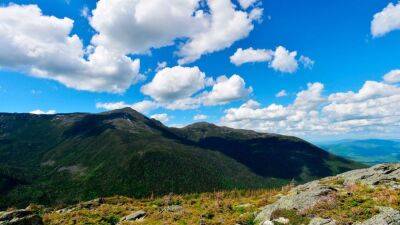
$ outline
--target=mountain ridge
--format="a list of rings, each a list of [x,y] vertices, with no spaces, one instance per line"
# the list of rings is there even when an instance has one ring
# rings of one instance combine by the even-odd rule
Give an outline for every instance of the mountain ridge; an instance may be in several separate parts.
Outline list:
[[[363,139],[359,140],[348,140],[335,143],[327,144],[321,144],[320,147],[334,154],[347,158],[371,165],[383,163],[398,162],[400,159],[400,141],[396,140],[384,139]]]
[[[4,198],[0,198],[0,207],[6,207],[10,205],[22,205],[31,202],[50,204],[57,202],[70,203],[102,196],[109,196],[117,194],[138,197],[142,197],[154,194],[198,192],[223,189],[273,187],[284,185],[293,179],[301,182],[361,167],[362,165],[332,155],[301,139],[279,135],[258,133],[254,131],[239,130],[203,123],[181,128],[169,128],[157,120],[149,118],[130,108],[126,108],[96,114],[84,113],[41,115],[6,113],[0,114],[0,176],[0,192],[6,193]],[[284,173],[280,169],[283,165],[286,169]]]

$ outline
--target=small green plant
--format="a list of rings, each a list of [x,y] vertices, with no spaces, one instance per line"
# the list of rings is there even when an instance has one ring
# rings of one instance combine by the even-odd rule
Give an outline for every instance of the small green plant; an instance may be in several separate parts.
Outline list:
[[[119,221],[119,220],[118,216],[114,215],[110,215],[108,216],[103,218],[102,220],[107,223],[111,225],[116,225]]]

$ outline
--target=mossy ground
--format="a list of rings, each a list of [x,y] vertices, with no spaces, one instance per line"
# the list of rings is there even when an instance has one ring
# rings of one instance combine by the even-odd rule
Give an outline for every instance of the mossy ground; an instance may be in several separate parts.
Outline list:
[[[333,218],[337,223],[337,225],[346,225],[367,220],[380,212],[378,208],[379,206],[390,207],[399,210],[400,208],[400,190],[382,185],[373,188],[369,186],[360,183],[348,185],[344,185],[342,180],[338,179],[334,179],[323,183],[333,185],[331,186],[339,191],[327,196],[313,208],[304,213],[308,215],[316,215],[323,218]]]
[[[125,222],[126,225],[131,224],[162,225],[166,224],[171,225],[190,225],[203,223],[209,225],[232,225],[236,224],[247,225],[254,225],[253,219],[260,208],[275,201],[278,194],[285,194],[290,188],[286,187],[279,190],[251,190],[243,191],[239,190],[198,194],[176,195],[172,195],[159,198],[151,198],[138,200],[124,197],[114,197],[105,199],[105,203],[91,209],[77,208],[69,212],[58,212],[56,211],[45,213],[44,218],[45,224],[51,225],[88,224],[96,224],[100,225],[115,224],[119,219],[136,211],[143,210],[147,212],[147,216],[142,221],[132,222]],[[179,205],[183,209],[172,212],[164,209],[171,205]]]
[[[147,214],[143,220],[121,223],[125,225],[134,224],[157,225],[192,225],[196,224],[213,225],[255,225],[254,220],[256,214],[265,206],[274,202],[281,196],[289,193],[292,186],[287,186],[281,189],[240,190],[204,193],[199,194],[169,195],[157,198],[135,199],[118,196],[105,199],[102,204],[88,206],[84,203],[68,208],[71,210],[48,210],[42,213],[46,225],[87,225],[91,224],[102,225],[117,224],[122,217],[143,209]],[[272,219],[283,217],[290,220],[289,224],[294,225],[308,224],[311,218],[317,217],[334,219],[337,225],[347,225],[364,221],[379,213],[379,207],[383,206],[400,210],[400,190],[382,185],[372,187],[359,183],[347,185],[339,177],[320,181],[321,185],[326,185],[336,190],[322,199],[318,204],[311,208],[300,212],[295,210],[278,210],[272,213]],[[168,206],[180,206],[178,210],[167,210]]]

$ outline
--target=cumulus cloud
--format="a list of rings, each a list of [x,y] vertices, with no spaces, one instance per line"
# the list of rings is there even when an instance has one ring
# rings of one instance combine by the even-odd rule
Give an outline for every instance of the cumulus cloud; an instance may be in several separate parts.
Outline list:
[[[163,61],[164,62],[159,62],[157,63],[156,72],[157,72],[165,68],[166,66],[167,68],[167,62]]]
[[[251,87],[247,88],[244,80],[240,76],[235,74],[230,77],[222,76],[218,78],[211,91],[203,94],[202,98],[205,105],[220,105],[225,104],[232,101],[245,98],[253,91]]]
[[[400,70],[398,69],[394,70],[393,70],[388,73],[383,77],[384,81],[391,84],[396,83],[400,83]]]
[[[310,58],[306,56],[302,56],[304,55],[300,56],[299,61],[304,67],[305,68],[310,69],[314,66],[315,62],[315,61]]]
[[[93,42],[110,48],[115,49],[128,53],[143,53],[148,51],[153,48],[158,48],[174,44],[175,38],[186,37],[192,34],[196,31],[204,27],[203,17],[200,11],[196,11],[198,4],[198,0],[174,0],[170,1],[158,0],[99,0],[96,7],[92,12],[93,16],[90,20],[90,25],[99,33],[93,37]]]
[[[276,50],[275,49],[274,57],[270,64],[270,67],[277,71],[288,73],[293,73],[297,70],[298,66],[298,63],[296,59],[297,53],[296,51],[290,52],[285,48],[281,46],[278,46]]]
[[[258,21],[256,22],[260,23],[262,22],[262,20],[263,10],[264,12],[263,8],[255,8],[251,10],[249,14],[249,18],[254,21]]]
[[[205,54],[221,50],[231,46],[235,42],[248,36],[253,29],[253,22],[248,13],[239,10],[235,10],[235,5],[229,0],[222,0],[216,1],[208,0],[208,5],[210,9],[210,15],[205,15],[205,21],[206,27],[191,37],[189,41],[182,46],[178,53],[182,57],[178,62],[182,64],[190,63],[195,61]]]
[[[374,37],[378,37],[383,36],[388,33],[392,31],[400,29],[400,3],[395,4],[391,3],[389,3],[382,11],[375,14],[371,23],[371,32],[373,36]]]
[[[254,11],[250,19],[250,13],[245,10],[236,10],[236,5],[229,0],[223,0],[217,1],[209,0],[205,1],[201,0],[173,0],[169,1],[159,0],[99,0],[97,6],[92,12],[90,23],[97,33],[92,40],[93,44],[100,45],[126,53],[146,53],[153,49],[173,45],[177,42],[180,42],[180,47],[177,54],[182,58],[179,61],[180,64],[190,63],[198,59],[205,54],[214,52],[228,47],[238,40],[248,36],[253,27],[253,21],[260,19],[263,10]],[[205,10],[200,5],[201,2],[205,2],[210,10]]]
[[[124,91],[130,86],[143,77],[139,74],[140,64],[139,60],[134,60],[124,55],[102,46],[89,46],[85,48],[82,42],[77,35],[71,35],[74,21],[68,18],[60,18],[44,15],[37,5],[19,5],[12,4],[0,8],[0,50],[0,67],[21,71],[36,77],[49,79],[57,81],[71,88],[88,91],[120,93]]]
[[[274,52],[270,50],[260,49],[254,49],[250,47],[251,48],[245,49],[239,48],[230,58],[231,63],[232,63],[237,66],[239,66],[246,63],[261,62],[268,62],[272,60],[274,53]]]
[[[211,77],[207,77],[198,67],[188,67],[176,66],[174,67],[168,67],[163,69],[156,74],[152,81],[142,87],[142,93],[149,96],[161,105],[166,108],[174,110],[179,109],[192,109],[200,107],[202,105],[220,105],[224,104],[247,97],[252,91],[251,87],[247,88],[244,80],[238,75],[232,75],[231,77],[219,76],[215,82]],[[211,90],[207,90],[207,87],[211,87]]]
[[[168,114],[164,113],[160,114],[155,114],[151,116],[151,118],[155,119],[163,123],[165,123],[169,121],[170,120],[170,116]]]
[[[205,74],[197,67],[185,67],[178,66],[170,68],[165,68],[158,72],[157,73],[151,82],[145,85],[141,89],[142,93],[150,96],[157,101],[163,102],[168,101],[172,101],[189,97],[201,90],[206,86],[207,82]]]
[[[129,104],[122,102],[97,103],[95,107],[108,110],[126,107],[131,107],[142,112],[146,112],[156,108],[161,107],[173,110],[181,110],[196,109],[203,105],[205,106],[222,105],[245,98],[253,91],[252,87],[247,87],[243,78],[235,74],[230,77],[224,76],[220,76],[215,80],[207,76],[197,67],[188,67],[177,66],[173,67],[167,67],[157,72],[152,80],[141,88],[142,93],[151,97],[154,101],[144,101],[134,104]]]
[[[193,119],[194,120],[205,120],[209,117],[206,115],[202,114],[198,114],[194,116]]]
[[[221,119],[221,124],[231,127],[253,129],[266,132],[273,132],[311,137],[321,137],[325,135],[342,135],[348,133],[352,133],[352,135],[363,134],[377,134],[398,132],[400,123],[400,106],[398,103],[400,99],[400,87],[397,85],[374,81],[366,81],[360,90],[356,92],[343,92],[333,93],[328,96],[323,96],[324,85],[320,83],[310,83],[307,89],[298,93],[295,100],[290,105],[271,104],[264,107],[258,102],[251,100],[237,108],[231,108],[226,110],[224,115]]]
[[[35,110],[34,110],[29,113],[32,114],[40,115],[44,114],[49,115],[56,114],[56,111],[54,110],[43,111],[39,109]]]
[[[81,10],[81,16],[85,18],[89,18],[90,14],[90,11],[88,7],[86,6],[84,6]]]
[[[287,96],[287,94],[286,90],[282,90],[280,91],[274,96],[279,97],[283,97]]]
[[[103,102],[96,103],[96,108],[101,109],[108,110],[112,110],[124,108],[129,107],[139,112],[143,113],[147,113],[159,107],[159,106],[156,102],[145,100],[132,104],[128,104],[122,101],[118,102],[114,102],[102,103]]]
[[[239,0],[239,3],[242,8],[246,9],[258,2],[260,1],[258,0]]]
[[[282,46],[278,46],[275,50],[263,49],[255,49],[251,48],[245,49],[240,48],[230,57],[230,61],[237,66],[239,66],[246,63],[267,62],[270,68],[272,68],[277,71],[285,73],[292,73],[296,72],[298,68],[300,63],[306,68],[310,68],[314,65],[314,61],[310,58],[306,56],[301,56],[297,59],[297,51],[293,51],[291,52]]]

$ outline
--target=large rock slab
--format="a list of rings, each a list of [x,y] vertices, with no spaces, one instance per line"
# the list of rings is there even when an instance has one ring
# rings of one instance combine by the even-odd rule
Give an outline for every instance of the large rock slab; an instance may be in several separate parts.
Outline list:
[[[270,220],[272,214],[275,210],[282,209],[295,210],[299,211],[303,211],[314,206],[319,200],[327,196],[333,192],[336,192],[336,189],[326,185],[321,185],[319,181],[315,181],[299,186],[290,191],[288,195],[282,197],[274,203],[263,208],[261,212],[257,216],[255,221],[263,223],[262,222]]]
[[[343,179],[345,184],[349,184],[358,182],[361,183],[374,186],[376,185],[383,184],[390,186],[393,188],[400,188],[399,184],[400,178],[400,164],[380,164],[369,168],[350,171],[337,176]]]
[[[141,210],[140,210],[138,211],[137,211],[133,213],[122,218],[118,224],[120,224],[125,221],[134,221],[139,220],[144,218],[147,214],[145,211]]]
[[[309,225],[336,225],[336,222],[334,220],[330,219],[317,218],[313,218],[310,222]]]
[[[356,225],[400,225],[400,212],[391,208],[385,207],[381,207],[380,209],[380,213],[377,215],[366,221],[359,223],[354,224]]]
[[[314,181],[298,186],[290,191],[287,195],[282,197],[272,204],[265,206],[262,210],[256,217],[257,224],[262,224],[267,221],[271,221],[271,216],[274,211],[279,209],[296,210],[299,212],[303,212],[311,208],[328,196],[338,191],[337,186],[329,182],[334,180],[343,182],[342,186],[358,183],[365,184],[374,187],[380,185],[386,185],[392,188],[396,189],[400,188],[400,164],[381,164],[369,168],[350,171],[336,176]],[[397,210],[386,208],[379,214],[369,220],[358,224],[361,225],[400,225],[400,218]],[[316,218],[311,221],[310,225],[335,225],[335,221],[328,219],[320,219]]]
[[[43,225],[43,221],[41,217],[33,212],[29,210],[23,209],[19,210],[15,210],[6,212],[0,212],[0,225]]]

